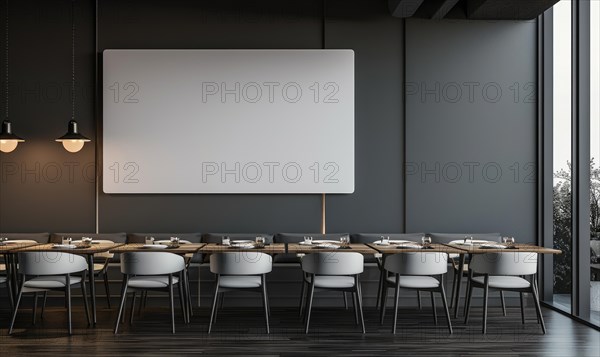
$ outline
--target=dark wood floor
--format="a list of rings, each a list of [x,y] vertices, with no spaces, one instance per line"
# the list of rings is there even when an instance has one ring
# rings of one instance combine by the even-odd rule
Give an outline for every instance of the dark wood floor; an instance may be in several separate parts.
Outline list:
[[[136,315],[134,325],[124,324],[119,335],[114,336],[112,330],[116,312],[100,306],[98,314],[98,328],[88,328],[82,309],[76,308],[74,315],[74,336],[68,337],[65,330],[66,318],[65,310],[54,306],[46,312],[45,319],[32,326],[30,309],[24,308],[18,317],[14,334],[7,337],[8,311],[1,310],[0,351],[3,356],[100,355],[221,355],[303,356],[310,355],[380,356],[385,355],[480,356],[484,354],[507,356],[600,356],[600,332],[580,324],[558,313],[544,308],[544,314],[549,334],[542,335],[533,310],[528,308],[528,319],[526,325],[521,325],[519,309],[511,308],[507,317],[503,317],[499,308],[491,308],[487,335],[480,334],[481,308],[474,308],[471,323],[467,327],[459,320],[454,320],[454,335],[448,335],[444,318],[440,315],[440,326],[434,326],[430,309],[425,306],[423,310],[401,309],[397,334],[391,335],[391,311],[387,316],[385,325],[380,327],[377,310],[369,307],[365,312],[367,334],[363,335],[354,323],[352,310],[315,308],[310,335],[305,335],[295,309],[274,308],[271,317],[272,334],[266,336],[260,308],[226,308],[221,312],[211,335],[206,334],[209,311],[205,308],[196,311],[191,324],[185,326],[181,321],[181,315],[177,315],[177,335],[170,335],[170,316],[167,308],[148,307],[141,316]]]

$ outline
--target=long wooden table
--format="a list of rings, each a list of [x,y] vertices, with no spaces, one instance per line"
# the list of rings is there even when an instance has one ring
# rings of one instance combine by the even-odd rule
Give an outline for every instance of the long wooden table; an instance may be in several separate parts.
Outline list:
[[[454,317],[457,318],[458,314],[462,279],[465,266],[466,256],[468,254],[504,253],[513,253],[520,252],[527,253],[550,254],[562,254],[562,251],[556,249],[537,246],[532,244],[517,243],[511,248],[483,248],[479,245],[447,244],[443,245],[463,251],[459,255],[459,260],[456,290],[453,294],[451,304],[454,309]]]
[[[39,244],[26,247],[22,247],[17,249],[13,249],[9,252],[13,254],[25,252],[44,252],[67,253],[86,256],[88,267],[91,301],[93,320],[93,324],[95,327],[97,320],[96,310],[94,264],[94,254],[112,251],[116,248],[124,244],[125,243],[106,243],[92,244],[89,246],[82,246],[75,248],[55,248],[53,243],[46,244]]]
[[[465,252],[463,251],[446,245],[440,244],[432,244],[427,248],[416,248],[402,247],[402,244],[379,245],[372,243],[367,243],[366,245],[377,251],[382,254],[388,254],[411,253],[425,253],[429,252],[440,253],[457,254],[461,254]]]
[[[200,253],[209,254],[213,254],[231,252],[257,252],[269,254],[281,254],[286,253],[286,248],[284,243],[276,243],[266,244],[264,247],[260,248],[255,247],[251,248],[243,248],[223,245],[219,243],[209,243],[200,249]]]
[[[205,243],[200,243],[180,244],[179,247],[174,248],[156,249],[149,248],[145,248],[143,243],[135,243],[131,244],[125,244],[110,250],[113,253],[142,252],[167,252],[180,255],[192,254],[197,252],[207,244]]]
[[[319,248],[315,246],[318,244],[307,245],[296,243],[289,243],[287,246],[287,253],[304,254],[308,254],[322,252],[337,252],[341,253],[348,252],[352,252],[364,254],[375,254],[378,252],[364,244],[360,243],[353,243],[348,245],[348,248]]]

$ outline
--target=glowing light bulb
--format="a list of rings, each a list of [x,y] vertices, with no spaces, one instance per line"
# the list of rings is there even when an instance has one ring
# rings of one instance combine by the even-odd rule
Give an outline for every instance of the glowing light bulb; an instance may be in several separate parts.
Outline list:
[[[63,147],[69,152],[74,153],[75,153],[79,151],[84,147],[85,141],[81,140],[66,140],[62,142]]]
[[[9,153],[15,150],[18,144],[18,140],[0,140],[0,151],[4,152],[5,153]]]

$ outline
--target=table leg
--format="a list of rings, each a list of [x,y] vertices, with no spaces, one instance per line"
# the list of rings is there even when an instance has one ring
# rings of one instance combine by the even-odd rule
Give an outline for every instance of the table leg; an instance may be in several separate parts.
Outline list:
[[[463,274],[463,271],[465,263],[466,255],[464,254],[460,254],[460,258],[458,270],[457,281],[457,285],[455,295],[453,298],[454,303],[455,301],[454,310],[454,318],[458,317],[459,304],[460,298],[460,293]]]
[[[88,254],[88,266],[90,290],[91,300],[91,305],[93,321],[93,326],[96,326],[97,321],[96,308],[96,295],[95,286],[94,265],[93,254]]]

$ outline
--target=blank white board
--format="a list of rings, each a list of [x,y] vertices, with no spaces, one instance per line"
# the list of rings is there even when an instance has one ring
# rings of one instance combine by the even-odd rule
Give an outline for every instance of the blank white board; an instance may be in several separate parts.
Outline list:
[[[351,193],[354,189],[354,52],[350,50],[105,50],[103,56],[103,191],[109,193]]]

